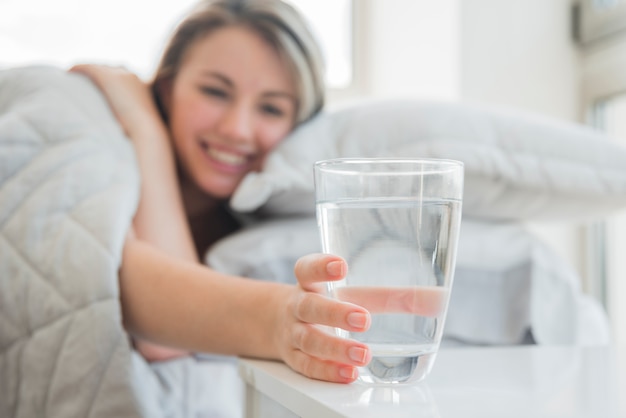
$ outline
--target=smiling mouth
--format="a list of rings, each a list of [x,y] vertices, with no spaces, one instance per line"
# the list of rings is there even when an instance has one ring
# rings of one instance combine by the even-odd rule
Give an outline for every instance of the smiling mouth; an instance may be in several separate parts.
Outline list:
[[[206,143],[202,142],[201,147],[206,155],[212,159],[220,163],[229,165],[234,166],[241,166],[247,164],[248,158],[242,155],[215,148],[210,146]]]

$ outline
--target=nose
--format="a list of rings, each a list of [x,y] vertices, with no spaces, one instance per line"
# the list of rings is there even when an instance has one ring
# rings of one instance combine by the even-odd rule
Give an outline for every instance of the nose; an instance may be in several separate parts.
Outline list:
[[[251,107],[242,102],[234,102],[227,107],[221,117],[217,125],[217,131],[220,136],[235,142],[242,143],[251,142],[252,138],[252,129],[253,115]]]

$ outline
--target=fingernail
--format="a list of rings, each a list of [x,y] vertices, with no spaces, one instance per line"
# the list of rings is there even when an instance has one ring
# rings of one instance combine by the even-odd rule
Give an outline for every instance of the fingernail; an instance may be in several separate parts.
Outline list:
[[[366,349],[362,347],[351,347],[348,351],[348,355],[350,359],[360,364],[364,364],[367,357],[367,349]]]
[[[341,377],[352,380],[356,379],[357,375],[357,371],[356,368],[352,367],[343,367],[339,369],[339,373]]]
[[[339,277],[344,275],[345,274],[344,263],[341,261],[333,261],[329,263],[326,265],[327,272],[330,276]]]
[[[350,326],[361,329],[366,328],[369,323],[369,315],[359,312],[353,312],[347,315],[347,321]]]

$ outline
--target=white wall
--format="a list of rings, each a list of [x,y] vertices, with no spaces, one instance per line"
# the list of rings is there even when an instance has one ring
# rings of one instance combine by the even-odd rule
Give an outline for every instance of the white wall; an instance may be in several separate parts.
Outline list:
[[[466,100],[506,106],[571,121],[581,121],[580,74],[580,53],[571,36],[570,15],[571,0],[357,0],[367,23],[359,29],[364,38],[366,55],[361,59],[362,95],[381,97],[410,97],[449,100]],[[561,224],[539,224],[530,226],[572,264],[586,281],[584,230],[582,225]]]
[[[571,35],[571,0],[463,0],[461,16],[461,77],[459,98],[509,106],[543,114],[556,118],[573,121],[581,121],[580,72],[580,52]],[[538,233],[575,266],[585,281],[589,280],[585,263],[584,227],[579,225],[533,224],[534,231]],[[585,288],[591,287],[585,282]]]
[[[367,73],[369,84],[369,94],[378,96],[395,97],[415,97],[443,99],[457,99],[460,90],[459,9],[458,0],[370,0],[368,36],[371,40],[368,46]]]
[[[462,44],[461,97],[514,106],[569,120],[576,120],[579,116],[579,72],[580,60],[578,48],[570,36],[570,0],[464,0],[462,4]]]
[[[512,106],[570,120],[579,119],[579,51],[570,36],[570,0],[394,0],[355,0],[365,11],[366,24],[360,33],[368,39],[362,47],[368,56],[362,61],[366,80],[364,94],[385,97],[411,96],[424,98],[473,100]]]

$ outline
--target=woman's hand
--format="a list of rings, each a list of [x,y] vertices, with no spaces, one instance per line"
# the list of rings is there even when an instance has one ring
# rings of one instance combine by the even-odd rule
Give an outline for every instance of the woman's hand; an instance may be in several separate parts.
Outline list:
[[[356,367],[367,365],[371,358],[370,350],[365,344],[336,336],[324,330],[320,326],[338,327],[355,332],[367,331],[371,321],[369,313],[363,308],[353,304],[333,300],[319,293],[324,282],[344,278],[347,269],[346,264],[340,257],[328,255],[310,255],[299,260],[295,269],[299,282],[297,286],[226,275],[199,264],[180,260],[138,239],[126,239],[120,272],[120,291],[124,324],[129,333],[168,346],[183,347],[193,351],[281,360],[298,372],[308,377],[334,382],[349,383],[357,377]]]
[[[91,64],[81,64],[72,67],[69,71],[82,74],[90,78],[104,94],[117,119],[128,136],[133,140],[139,131],[145,123],[162,123],[148,85],[136,75],[125,68]]]
[[[296,371],[312,378],[334,382],[347,383],[354,381],[357,376],[357,367],[366,365],[371,360],[371,354],[367,345],[352,340],[339,337],[323,329],[319,325],[339,328],[354,332],[363,332],[370,326],[371,318],[367,310],[354,304],[336,301],[323,295],[323,282],[341,280],[348,270],[345,261],[338,257],[330,255],[315,254],[303,257],[296,262],[295,271],[299,284],[294,289],[286,304],[287,312],[278,319],[275,338],[280,355],[284,362]]]

